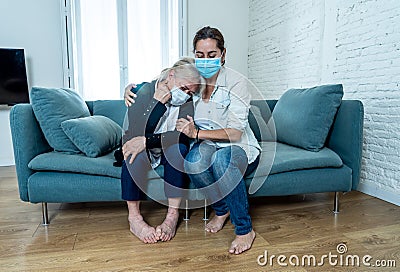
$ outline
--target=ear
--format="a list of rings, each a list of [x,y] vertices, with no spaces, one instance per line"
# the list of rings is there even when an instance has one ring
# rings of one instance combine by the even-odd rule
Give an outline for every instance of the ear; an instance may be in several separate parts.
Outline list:
[[[168,75],[168,79],[172,79],[175,75],[175,71],[172,69],[170,69]]]
[[[221,62],[222,66],[223,65],[225,64],[226,53],[226,49],[225,47],[222,53]]]

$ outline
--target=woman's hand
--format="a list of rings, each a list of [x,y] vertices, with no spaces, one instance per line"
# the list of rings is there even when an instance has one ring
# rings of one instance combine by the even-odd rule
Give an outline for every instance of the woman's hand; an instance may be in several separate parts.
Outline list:
[[[187,119],[183,118],[178,119],[176,123],[176,130],[183,133],[190,138],[196,138],[197,134],[197,130],[194,124],[193,118],[191,116],[187,115]]]
[[[133,99],[137,97],[137,95],[131,91],[132,88],[136,88],[136,84],[132,83],[130,84],[128,84],[125,88],[124,97],[125,103],[127,107],[131,106],[136,101]]]
[[[145,150],[146,144],[146,138],[143,136],[139,136],[133,138],[125,143],[122,148],[123,156],[126,161],[131,154],[131,157],[128,164],[132,164],[134,160],[138,154]]]
[[[164,104],[166,104],[171,98],[171,94],[170,90],[166,84],[160,82],[157,86],[153,97],[157,100]]]

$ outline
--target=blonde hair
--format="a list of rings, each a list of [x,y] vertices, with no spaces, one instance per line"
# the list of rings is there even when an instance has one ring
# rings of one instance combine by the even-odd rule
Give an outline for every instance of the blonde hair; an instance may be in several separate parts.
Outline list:
[[[200,74],[194,64],[194,58],[188,57],[184,57],[175,62],[172,67],[164,69],[161,73],[158,79],[161,82],[166,80],[168,76],[170,71],[173,70],[174,72],[175,77],[179,78],[183,78],[188,80],[194,83],[199,84],[199,87],[196,93],[200,92],[205,84],[205,80],[204,79]]]

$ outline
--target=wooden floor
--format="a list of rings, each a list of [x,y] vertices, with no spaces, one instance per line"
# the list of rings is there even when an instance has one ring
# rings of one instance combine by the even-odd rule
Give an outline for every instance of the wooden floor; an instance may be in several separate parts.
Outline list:
[[[41,206],[19,201],[15,171],[14,167],[0,167],[0,271],[400,271],[400,207],[358,192],[352,192],[341,196],[341,212],[337,216],[331,212],[333,199],[333,194],[316,194],[301,196],[257,198],[250,201],[253,225],[257,235],[252,249],[236,257],[226,252],[234,236],[232,224],[228,223],[217,235],[204,232],[203,210],[199,209],[192,212],[190,221],[180,223],[176,236],[172,241],[150,245],[144,244],[129,233],[126,208],[123,202],[110,203],[49,204],[50,225],[46,227],[41,225]],[[142,206],[144,217],[152,224],[158,224],[162,221],[166,208],[153,202],[145,202]],[[389,267],[383,268],[363,266],[362,259],[366,254],[371,256],[370,264],[375,265],[377,260]],[[352,258],[360,260],[360,266],[353,265]],[[329,257],[321,260],[323,254]],[[294,267],[297,258],[300,262]],[[312,257],[317,258],[314,265]],[[347,252],[340,251],[347,247]],[[281,255],[279,264],[277,257]],[[267,262],[264,256],[267,252]],[[271,260],[271,254],[276,256]]]

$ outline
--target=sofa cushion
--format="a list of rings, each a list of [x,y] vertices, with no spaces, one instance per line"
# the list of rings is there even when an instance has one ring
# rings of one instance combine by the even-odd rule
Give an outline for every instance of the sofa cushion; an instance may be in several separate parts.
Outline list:
[[[246,178],[265,176],[270,174],[274,174],[291,171],[316,168],[335,167],[333,168],[341,167],[343,163],[340,157],[332,150],[326,147],[317,152],[308,151],[304,149],[281,143],[267,142],[260,143],[262,150],[259,164],[264,167],[259,167],[248,176]]]
[[[69,154],[58,152],[49,152],[38,155],[29,162],[28,167],[33,170],[40,171],[47,171],[70,172],[95,175],[106,176],[120,178],[121,174],[121,168],[113,166],[114,159],[113,152],[104,155],[96,158],[92,158],[88,157],[83,154]]]
[[[114,158],[113,152],[104,155],[96,158],[92,158],[88,157],[83,154],[69,154],[58,152],[49,152],[38,155],[29,162],[28,167],[33,170],[38,171],[46,171],[69,172],[101,176],[105,176],[117,178],[121,178],[121,167],[117,167],[113,166]],[[149,171],[148,176],[149,179],[155,179],[163,177],[163,168],[161,164],[155,171]]]
[[[306,149],[312,151],[318,151],[323,148],[329,131],[334,119],[337,110],[340,105],[343,94],[343,88],[340,83],[335,85],[326,85],[305,89],[290,89],[283,94],[277,103],[272,113],[275,124],[278,141]]]
[[[93,115],[100,115],[105,116],[116,122],[116,123],[122,127],[123,125],[124,119],[126,114],[127,108],[124,102],[124,100],[96,100],[98,101],[93,101]]]
[[[72,119],[63,121],[61,124],[62,129],[72,142],[88,157],[96,157],[105,154],[118,147],[121,143],[122,129],[117,123],[107,117],[99,115],[85,117]]]
[[[36,119],[37,119],[45,137],[49,144],[54,150],[72,154],[81,152],[67,136],[64,132],[61,126],[61,123],[66,120],[90,116],[89,110],[86,104],[80,96],[75,91],[68,89],[60,89],[37,87],[33,87],[30,94],[31,102]]]

